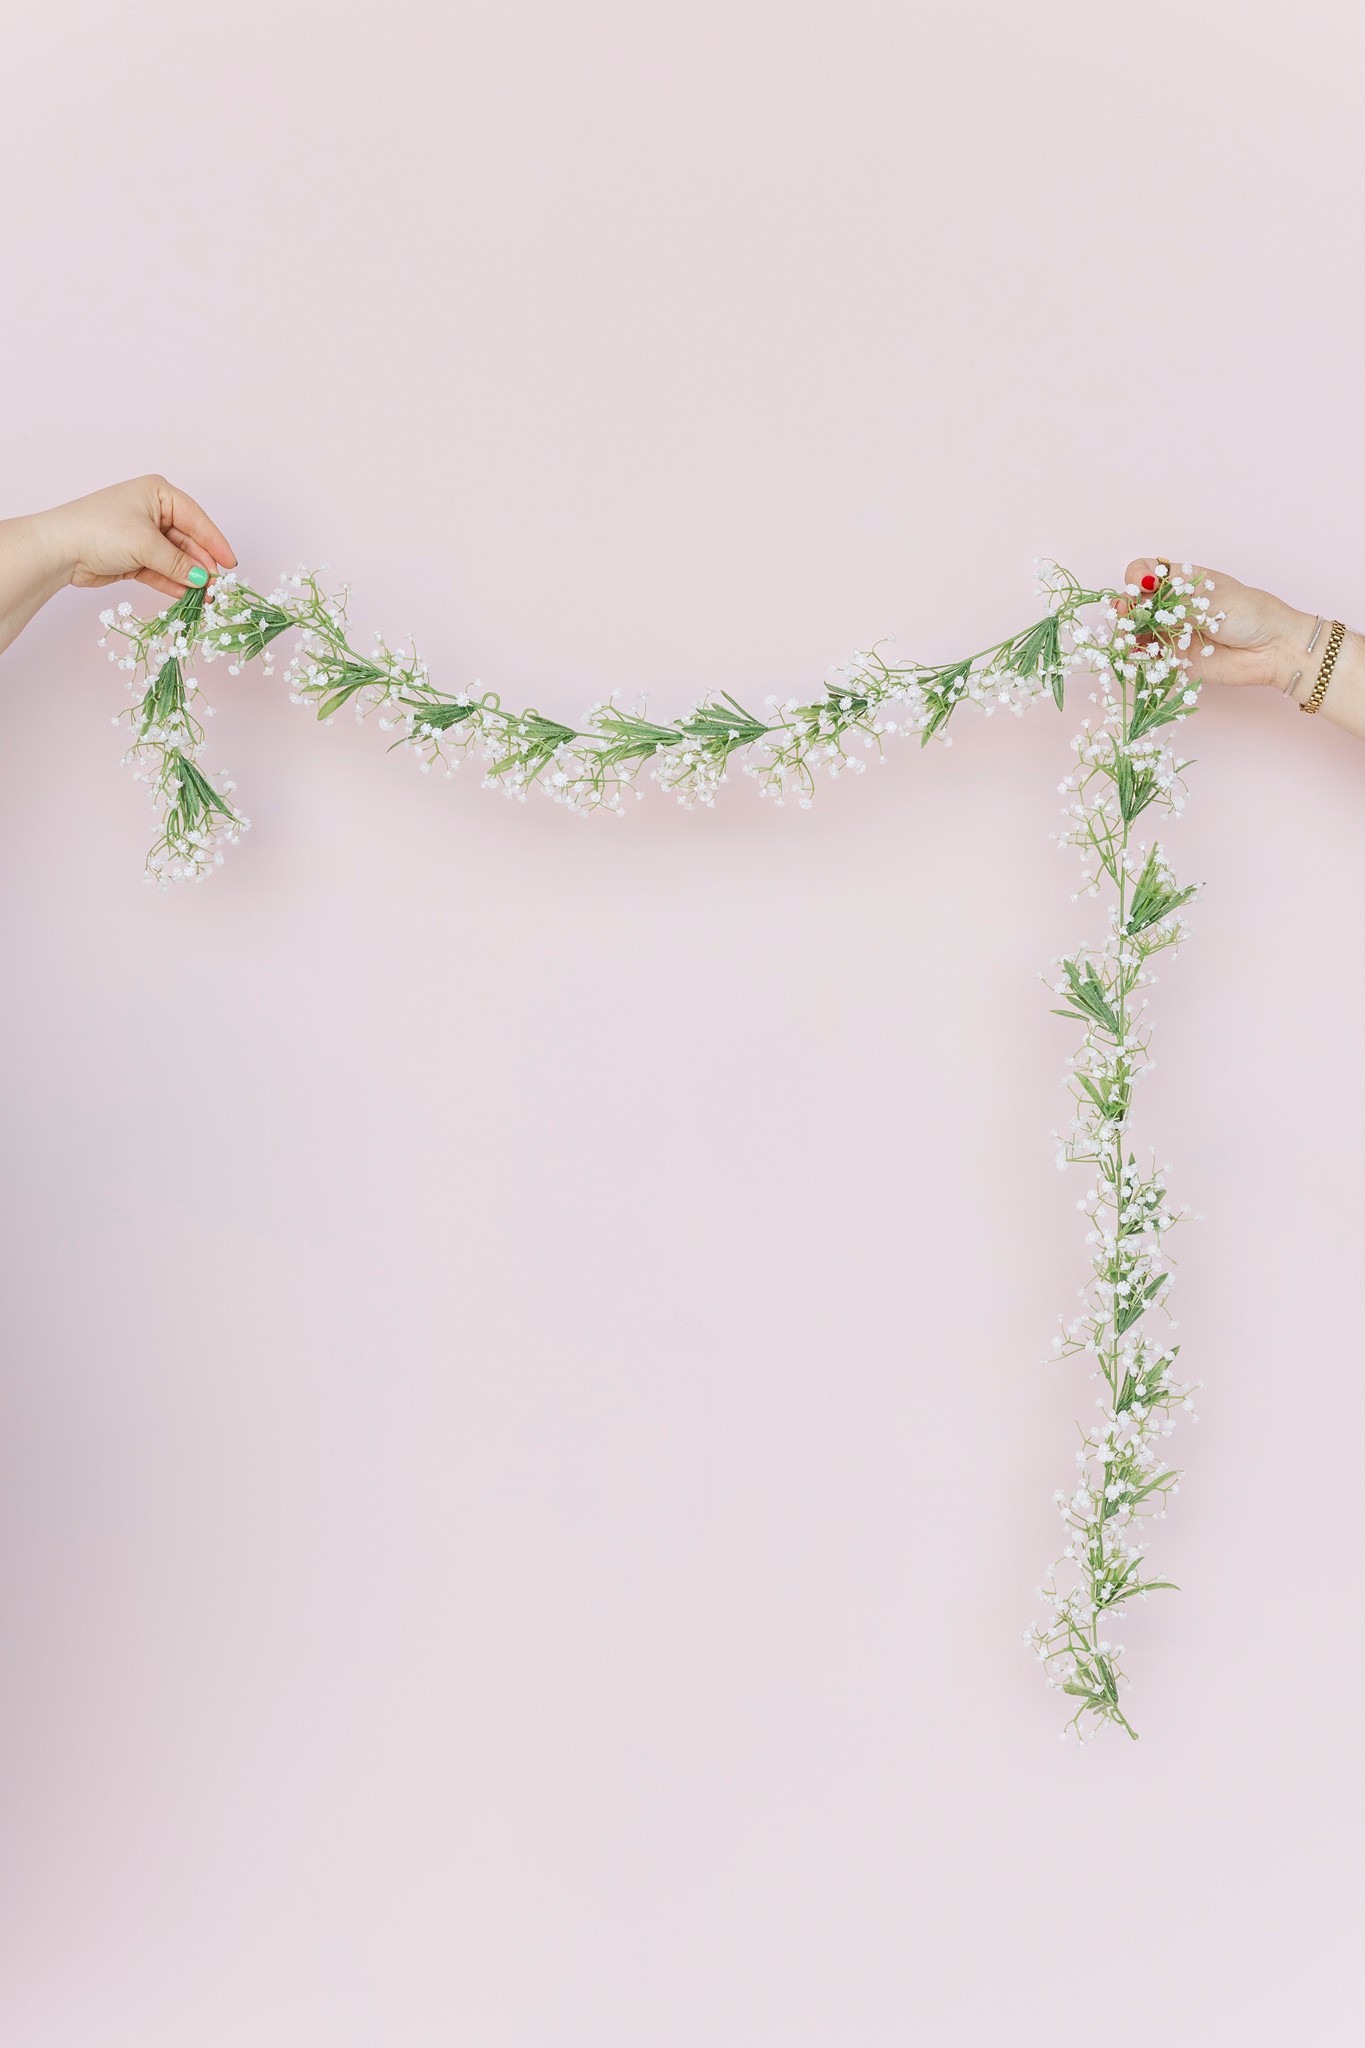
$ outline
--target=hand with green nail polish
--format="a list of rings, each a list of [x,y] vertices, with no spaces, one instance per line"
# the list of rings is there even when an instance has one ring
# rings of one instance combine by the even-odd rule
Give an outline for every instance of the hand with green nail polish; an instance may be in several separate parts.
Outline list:
[[[220,570],[236,566],[236,557],[224,536],[194,500],[155,473],[110,487],[45,512],[0,521],[0,650],[7,646],[54,593],[67,585],[97,587],[132,579],[173,600],[190,588],[204,589]]]

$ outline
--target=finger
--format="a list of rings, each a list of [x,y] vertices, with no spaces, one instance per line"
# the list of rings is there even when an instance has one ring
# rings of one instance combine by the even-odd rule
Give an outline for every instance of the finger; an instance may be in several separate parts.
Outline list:
[[[1123,585],[1126,595],[1119,600],[1116,608],[1123,617],[1129,613],[1132,603],[1155,590],[1163,575],[1168,572],[1170,565],[1166,558],[1138,558],[1129,563],[1124,575]]]
[[[185,595],[185,585],[172,582],[160,573],[144,567],[125,579],[111,578],[101,579],[102,583],[122,580],[134,580],[172,599],[177,599]]]
[[[1129,563],[1125,573],[1125,586],[1133,595],[1132,586],[1136,586],[1136,594],[1143,596],[1150,594],[1165,575],[1172,572],[1194,585],[1197,595],[1211,594],[1211,583],[1215,588],[1212,571],[1205,567],[1169,556],[1138,558]],[[1224,577],[1220,580],[1225,584],[1230,580]]]
[[[1173,567],[1178,567],[1170,557],[1139,558],[1129,563],[1124,575],[1124,585],[1130,594],[1149,593],[1155,589],[1162,578]]]
[[[178,546],[168,535],[149,523],[140,545],[141,563],[136,575],[137,580],[149,580],[153,575],[162,580],[152,586],[165,590],[178,597],[189,587],[205,587],[212,569]]]
[[[161,523],[168,528],[174,527],[208,551],[204,566],[237,567],[237,558],[225,537],[194,499],[173,485],[168,485],[170,519]]]
[[[220,564],[199,542],[176,526],[172,525],[164,529],[166,536],[180,551],[205,568],[212,580],[220,573]]]

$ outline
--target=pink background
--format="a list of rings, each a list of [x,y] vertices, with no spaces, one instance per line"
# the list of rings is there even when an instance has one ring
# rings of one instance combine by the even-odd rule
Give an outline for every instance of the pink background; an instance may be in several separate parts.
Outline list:
[[[1185,1243],[1180,1332],[1208,1393],[1159,1559],[1186,1590],[1127,1621],[1141,1743],[1063,1749],[1057,1704],[1019,1648],[1089,1384],[1034,1365],[1084,1272],[1075,1196],[1047,1145],[1068,1039],[1033,971],[1097,924],[1048,839],[1074,718],[964,724],[958,742],[773,813],[741,781],[713,816],[650,800],[619,825],[430,782],[347,724],[319,733],[266,677],[215,680],[215,757],[236,774],[255,828],[213,887],[162,900],[139,884],[146,812],[108,722],[123,693],[93,645],[101,595],[63,594],[2,662],[6,1363],[0,1442],[0,2048],[1017,2048],[1101,2035],[1116,2048],[1334,2048],[1357,2039],[1361,749],[1267,694],[1207,705],[1178,867],[1209,882],[1192,949],[1165,977],[1145,1126],[1206,1221]],[[1035,550],[1104,580],[1136,552],[1170,546],[1360,624],[1358,11],[1354,5],[926,5],[877,0],[182,6],[73,0],[6,31],[3,513],[35,508],[155,466],[199,495],[261,578],[303,555],[352,577],[361,627],[413,632],[439,675],[569,715],[614,686],[674,713],[707,683],[761,699],[887,629],[921,655],[964,652],[1029,617]]]

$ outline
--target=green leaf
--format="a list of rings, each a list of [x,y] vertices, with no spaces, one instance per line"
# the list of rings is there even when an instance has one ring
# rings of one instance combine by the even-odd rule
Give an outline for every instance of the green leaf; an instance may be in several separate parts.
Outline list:
[[[330,680],[322,697],[317,700],[317,715],[320,721],[330,717],[366,685],[384,681],[382,672],[367,664],[346,663]]]
[[[1120,811],[1125,824],[1131,825],[1136,818],[1158,795],[1156,772],[1149,768],[1137,770],[1128,755],[1120,754],[1116,763],[1115,775]]]
[[[191,587],[167,609],[162,625],[174,622],[181,627],[187,640],[192,642],[198,635],[208,586],[197,588]]]
[[[1169,872],[1159,860],[1157,850],[1153,848],[1134,887],[1130,910],[1123,927],[1125,934],[1132,936],[1149,927],[1189,900],[1195,892],[1193,886],[1171,889],[1162,877]]]
[[[1070,999],[1082,1013],[1084,1019],[1096,1021],[1115,1038],[1121,1035],[1119,1021],[1107,998],[1103,985],[1095,971],[1093,962],[1087,961],[1085,975],[1081,975],[1074,961],[1066,960],[1063,964],[1070,986]]]
[[[659,726],[633,714],[612,708],[596,716],[594,723],[596,733],[607,741],[606,746],[600,750],[599,757],[604,766],[613,768],[624,761],[648,758],[663,748],[677,743],[681,736],[676,728]]]
[[[533,708],[513,721],[506,737],[509,744],[505,755],[489,764],[487,772],[490,777],[496,779],[513,769],[519,770],[527,781],[533,781],[541,773],[560,747],[579,737],[575,730],[545,717]]]
[[[1116,1332],[1122,1336],[1145,1312],[1146,1308],[1167,1283],[1170,1276],[1164,1274],[1159,1276],[1137,1294],[1129,1297],[1115,1317]]]
[[[142,715],[157,723],[163,723],[175,712],[184,708],[184,697],[181,661],[171,656],[163,662],[143,698]]]
[[[709,700],[700,706],[670,734],[670,742],[675,742],[680,738],[696,737],[705,740],[721,740],[729,747],[747,745],[769,733],[770,728],[743,707],[727,693],[722,693],[721,700]],[[867,699],[854,700],[857,706],[865,710]]]
[[[1045,671],[1055,668],[1060,663],[1060,621],[1056,614],[1050,613],[1003,650],[1000,661],[1007,671],[1023,676],[1033,675],[1041,669]]]
[[[972,658],[936,670],[920,674],[917,678],[920,687],[933,702],[928,723],[921,729],[920,738],[922,748],[946,724],[962,695],[972,668]]]
[[[433,701],[401,699],[404,708],[416,713],[418,730],[425,725],[438,732],[446,731],[472,716],[476,707],[472,704],[459,704],[453,701]]]
[[[1170,1484],[1178,1480],[1179,1474],[1172,1469],[1158,1475],[1140,1488],[1136,1488],[1130,1497],[1130,1504],[1134,1505],[1156,1493],[1165,1491]]]
[[[195,622],[198,637],[206,638],[216,649],[219,631],[231,634],[231,646],[217,649],[236,664],[258,658],[272,641],[297,622],[288,613],[245,588],[238,588],[222,607],[222,613],[212,633],[205,637],[197,615]],[[203,593],[194,594],[202,607]]]
[[[1192,713],[1198,707],[1185,705],[1183,701],[1185,680],[1183,670],[1166,695],[1153,695],[1135,708],[1127,730],[1129,739],[1136,739],[1170,722]]]

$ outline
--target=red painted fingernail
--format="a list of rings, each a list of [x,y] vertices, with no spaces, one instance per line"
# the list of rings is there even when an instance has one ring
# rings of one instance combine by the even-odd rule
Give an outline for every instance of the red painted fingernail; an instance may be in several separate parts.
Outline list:
[[[1145,591],[1153,591],[1157,586],[1157,579],[1151,575],[1146,575],[1141,580],[1141,588]]]

